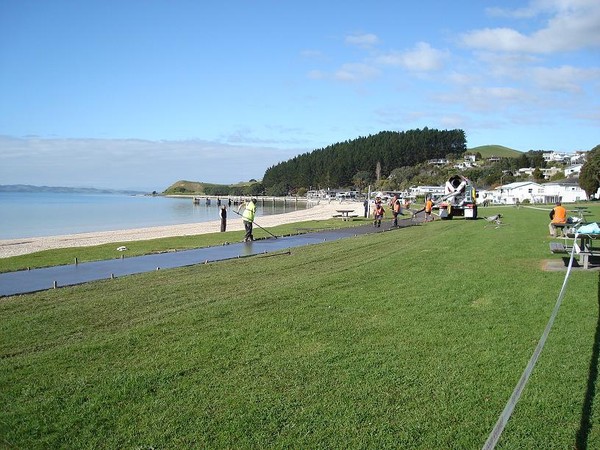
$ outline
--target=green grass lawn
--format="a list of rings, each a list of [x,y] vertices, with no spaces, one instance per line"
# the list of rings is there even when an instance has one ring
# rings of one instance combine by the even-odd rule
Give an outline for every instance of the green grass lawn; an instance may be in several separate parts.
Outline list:
[[[544,259],[561,259],[548,249],[547,212],[509,207],[480,209],[480,216],[502,212],[506,225],[496,228],[484,220],[437,221],[426,225],[293,249],[290,255],[248,258],[162,271],[0,299],[0,442],[7,448],[47,448],[481,448],[501,412],[543,332],[563,282],[564,272],[541,271]],[[499,448],[600,448],[599,410],[594,398],[597,383],[600,291],[598,271],[573,271],[563,304],[535,370],[499,442]],[[591,204],[595,221],[600,217],[600,208]]]

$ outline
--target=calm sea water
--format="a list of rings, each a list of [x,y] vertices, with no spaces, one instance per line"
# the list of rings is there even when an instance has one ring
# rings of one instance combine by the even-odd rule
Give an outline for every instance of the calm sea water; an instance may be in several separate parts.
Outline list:
[[[118,194],[40,193],[16,193],[0,192],[0,239],[9,239],[125,229],[201,222],[219,220],[219,209],[214,199],[208,207],[203,199],[199,205],[194,204],[191,198],[172,198]],[[257,207],[257,216],[277,214],[305,208],[304,202],[298,202],[297,206],[292,203],[273,202]],[[235,213],[229,212],[227,221],[242,220]]]

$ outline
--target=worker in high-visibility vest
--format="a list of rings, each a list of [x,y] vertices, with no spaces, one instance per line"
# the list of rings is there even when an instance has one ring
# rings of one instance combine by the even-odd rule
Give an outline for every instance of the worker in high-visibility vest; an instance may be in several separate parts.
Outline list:
[[[556,202],[556,206],[551,210],[549,216],[551,220],[549,227],[549,231],[551,236],[555,237],[556,233],[557,225],[563,225],[559,227],[562,229],[567,222],[567,210],[562,206],[560,201]]]
[[[425,222],[433,221],[432,211],[433,209],[434,203],[430,196],[426,198],[425,206],[417,211],[413,212],[412,215],[413,220],[417,215],[423,211],[425,211]]]
[[[245,208],[242,214],[242,219],[244,224],[245,232],[244,242],[249,242],[254,240],[252,232],[253,230],[253,223],[255,218],[256,208],[257,199],[253,198],[248,202],[243,202],[238,208],[238,214],[243,205],[244,209]]]
[[[395,199],[392,204],[393,224],[391,224],[395,227],[398,227],[398,215],[402,214],[401,208],[401,204],[400,200],[396,197],[393,198]]]
[[[432,215],[433,205],[434,205],[432,200],[430,196],[426,201],[424,211],[425,209],[425,221],[427,222],[432,221],[434,220]]]

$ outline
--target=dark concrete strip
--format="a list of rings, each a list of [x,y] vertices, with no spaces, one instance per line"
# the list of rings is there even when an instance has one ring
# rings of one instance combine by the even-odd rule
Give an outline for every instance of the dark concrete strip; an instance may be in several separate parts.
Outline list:
[[[116,277],[205,263],[274,252],[281,250],[359,235],[390,230],[388,222],[379,229],[370,225],[322,231],[291,236],[258,240],[251,243],[235,243],[227,245],[125,258],[98,261],[5,273],[0,274],[0,296],[8,296],[28,293]],[[415,225],[409,218],[401,221],[401,227]]]

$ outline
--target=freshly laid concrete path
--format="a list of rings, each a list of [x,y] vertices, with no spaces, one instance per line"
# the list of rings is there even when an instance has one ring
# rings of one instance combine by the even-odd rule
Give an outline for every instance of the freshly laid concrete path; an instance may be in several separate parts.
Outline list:
[[[370,225],[314,232],[286,237],[272,238],[255,241],[251,243],[235,243],[227,245],[125,258],[82,263],[71,265],[4,273],[0,274],[0,296],[23,294],[93,281],[159,270],[186,266],[274,252],[281,250],[359,235],[390,230],[390,223],[387,219],[380,229]],[[400,228],[417,224],[417,222],[406,219],[400,221]]]

